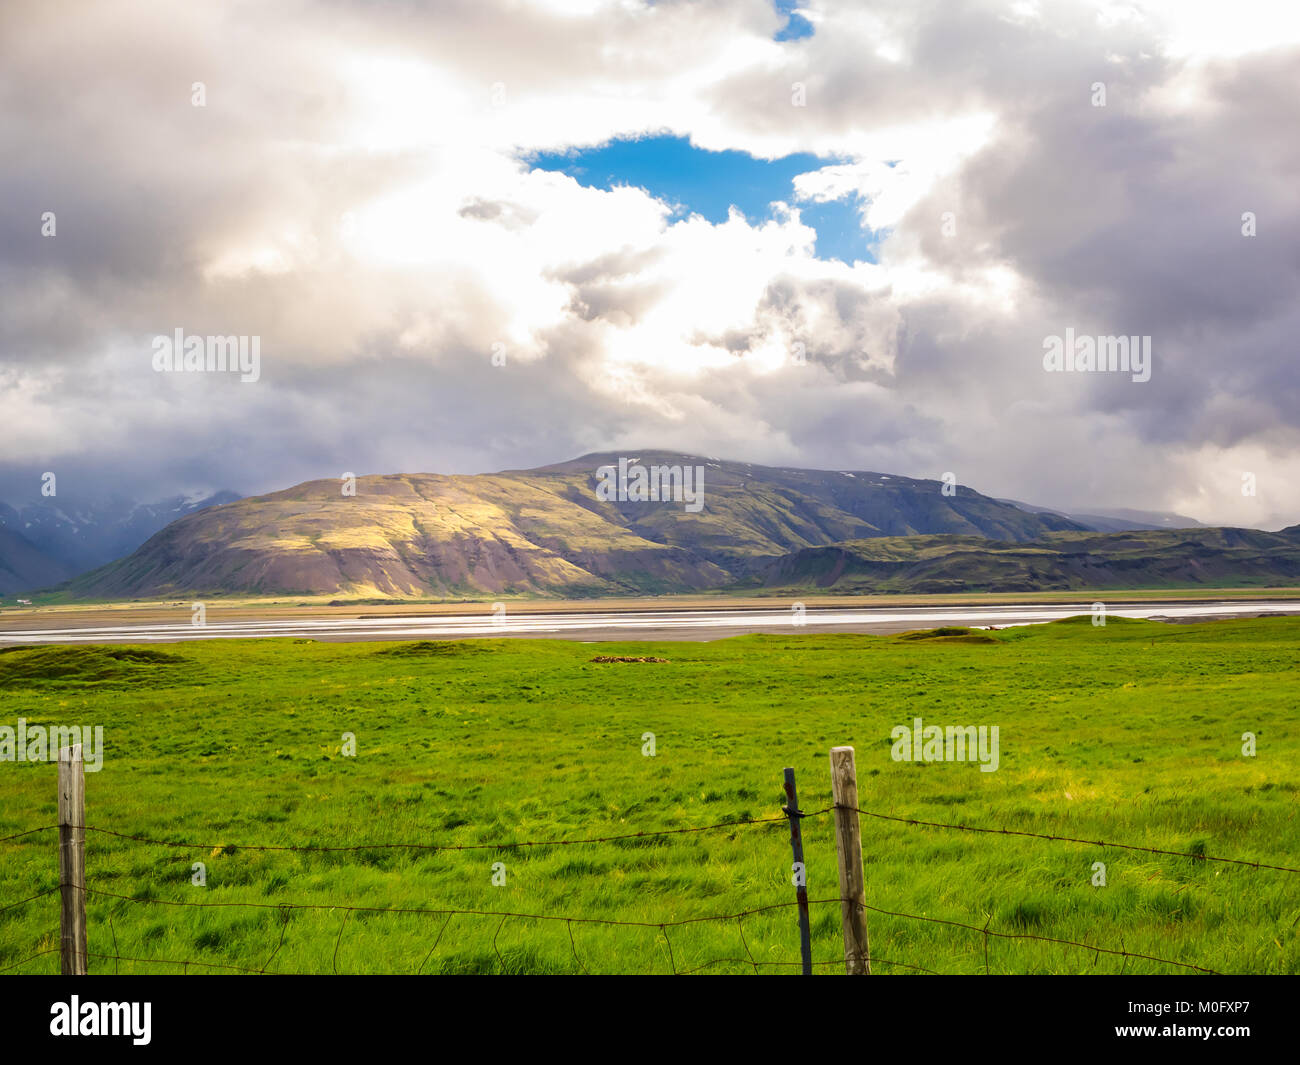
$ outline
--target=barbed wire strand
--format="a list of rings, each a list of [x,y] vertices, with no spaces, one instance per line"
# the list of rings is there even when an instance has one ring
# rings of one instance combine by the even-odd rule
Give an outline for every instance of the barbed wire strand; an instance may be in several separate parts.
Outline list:
[[[30,897],[10,903],[0,907],[0,912],[4,912],[8,910],[54,893],[55,892],[61,890],[62,885],[57,885]]]
[[[116,954],[111,955],[90,951],[86,951],[85,956],[118,962],[123,961],[144,964],[164,964],[188,966],[192,965],[201,967],[216,968],[254,974],[264,974],[264,970],[239,966],[223,963],[205,962],[192,959],[174,959],[140,958]]]
[[[333,902],[319,903],[267,903],[248,901],[203,902],[127,896],[87,886],[69,885],[80,888],[88,894],[136,904],[160,905],[202,908],[249,908],[295,910],[334,910],[412,915],[455,915],[499,917],[586,924],[651,928],[679,927],[698,923],[728,921],[800,905],[798,900],[769,904],[741,912],[684,918],[670,921],[636,921],[555,914],[541,914],[512,911],[479,910],[448,907],[419,908],[366,906]],[[840,898],[809,900],[809,905],[840,903]]]
[[[52,953],[56,953],[60,951],[62,947],[54,947],[39,951],[29,956],[18,962],[4,968],[0,970],[0,974],[22,966],[35,959]]]
[[[153,845],[195,850],[213,850],[231,848],[235,850],[266,851],[346,852],[386,849],[403,849],[433,851],[501,850],[532,847],[568,846],[607,843],[634,839],[710,831],[725,828],[782,823],[788,823],[788,817],[783,814],[776,817],[727,821],[708,825],[634,832],[602,837],[466,844],[382,843],[347,845],[277,845],[228,843],[195,843],[162,840],[125,833],[93,825],[75,826],[87,831]],[[828,813],[834,807],[827,807],[816,814]]]
[[[1117,950],[1077,941],[1053,938],[1030,933],[1009,933],[969,924],[953,920],[888,910],[864,904],[865,909],[882,915],[958,927],[979,933],[985,937],[985,943],[990,936],[999,938],[1038,941],[1076,947],[1091,951],[1129,958],[1137,958],[1154,962],[1182,967],[1213,975],[1225,975],[1214,970],[1190,963],[1127,951],[1121,942],[1121,949]]]
[[[303,852],[349,852],[386,849],[437,851],[506,850],[530,847],[577,846],[758,825],[788,823],[788,814],[770,817],[732,820],[707,825],[643,831],[598,837],[470,844],[374,843],[348,845],[209,843],[172,841],[125,833],[94,825],[76,826],[86,831],[146,844],[192,850],[237,850]],[[1109,840],[1099,840],[1006,828],[991,828],[933,821],[890,814],[864,808],[831,805],[815,811],[799,813],[800,817],[818,817],[839,809],[850,809],[864,816],[908,825],[993,835],[1014,836],[1100,847],[1129,850],[1201,861],[1241,865],[1252,868],[1300,874],[1300,868],[1267,863],[1256,859],[1244,859],[1177,851]],[[2,843],[59,827],[51,824],[0,838]]]
[[[16,833],[12,835],[4,837],[0,837],[0,843],[4,843],[27,836],[51,830],[58,827],[58,825],[47,825]]]
[[[447,918],[428,953],[417,970],[416,975],[420,975],[425,965],[436,949],[447,927],[455,915],[453,914],[448,914]],[[572,942],[572,934],[570,930],[570,937]],[[576,956],[576,947],[575,949],[575,958]]]
[[[936,822],[885,814],[857,807],[842,807],[869,817],[911,825],[996,835],[1012,835],[1058,842],[1066,842],[1108,848],[1125,849],[1169,856],[1183,857],[1199,861],[1208,861],[1243,865],[1253,868],[1296,873],[1300,873],[1300,868],[1268,864],[1255,860],[1221,857],[1191,852],[1181,852],[1164,849],[1100,840],[1092,840],[1003,828],[987,828]]]

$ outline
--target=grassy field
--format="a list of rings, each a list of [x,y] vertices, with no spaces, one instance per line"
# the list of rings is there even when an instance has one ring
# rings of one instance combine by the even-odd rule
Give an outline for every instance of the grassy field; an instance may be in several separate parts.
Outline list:
[[[89,825],[202,847],[173,848],[89,832],[86,877],[90,889],[149,902],[89,896],[90,951],[156,961],[91,960],[91,971],[185,972],[168,959],[286,972],[667,972],[709,965],[706,972],[785,972],[799,958],[794,909],[659,930],[655,925],[793,901],[785,822],[572,846],[466,850],[254,851],[241,845],[479,844],[598,837],[780,815],[782,766],[795,766],[804,810],[829,806],[828,748],[855,745],[862,806],[896,816],[1097,839],[1300,866],[1299,617],[1178,626],[1113,619],[1103,628],[1079,620],[948,639],[837,635],[753,636],[708,643],[602,644],[515,640],[406,644],[233,641],[131,649],[108,647],[13,648],[0,652],[0,725],[104,725],[104,770],[86,776]],[[1300,875],[1112,848],[927,828],[864,818],[867,903],[882,909],[1112,947],[1235,973],[1300,973]],[[868,924],[878,973],[967,973],[1180,972],[1174,967],[1029,940],[989,939],[959,928],[872,913]],[[907,763],[892,760],[890,730],[919,716],[928,724],[1000,726],[1000,769],[983,774],[974,763]],[[15,964],[58,943],[58,893],[0,911],[0,970],[54,973],[58,953]],[[0,762],[0,837],[56,821],[54,765]],[[57,886],[55,832],[0,844],[0,907]],[[811,899],[837,896],[832,820],[825,814],[803,823]],[[821,972],[842,972],[838,905],[812,906],[813,951]],[[443,908],[576,918],[574,924],[537,918],[344,911],[338,905],[433,911]],[[596,655],[658,656],[668,663],[592,663]],[[1243,732],[1257,735],[1258,756],[1241,755]],[[598,925],[577,918],[648,922],[649,927]],[[1096,861],[1107,865],[1107,887],[1091,886]],[[196,861],[206,863],[206,887],[190,883]],[[356,734],[356,756],[342,755],[343,733]],[[642,755],[644,733],[655,733],[655,756]],[[505,884],[493,885],[493,863],[504,863]]]

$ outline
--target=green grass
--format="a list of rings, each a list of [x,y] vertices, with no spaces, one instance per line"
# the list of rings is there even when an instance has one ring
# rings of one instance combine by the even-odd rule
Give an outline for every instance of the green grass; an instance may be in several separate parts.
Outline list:
[[[1118,620],[1098,629],[1085,620],[979,634],[951,633],[928,639],[842,635],[754,636],[704,643],[580,643],[520,640],[330,644],[288,640],[195,642],[150,648],[23,648],[0,653],[0,724],[104,725],[105,768],[87,776],[87,822],[123,833],[205,844],[194,851],[88,833],[86,878],[91,889],[155,901],[139,903],[89,896],[90,951],[146,959],[188,959],[283,972],[666,972],[731,958],[708,972],[751,971],[747,950],[760,962],[798,960],[795,911],[786,908],[736,921],[647,928],[469,916],[444,916],[275,908],[283,903],[493,911],[647,922],[651,925],[792,901],[788,837],[784,823],[576,846],[448,851],[251,851],[240,844],[484,843],[593,837],[779,815],[782,766],[795,766],[804,810],[829,806],[828,748],[855,745],[862,806],[900,816],[1127,843],[1300,866],[1298,617],[1180,626]],[[867,818],[863,822],[868,904],[884,909],[1112,947],[1236,973],[1300,973],[1300,875],[1102,847],[924,828]],[[872,955],[945,973],[984,973],[984,937],[954,927],[870,914]],[[989,774],[969,764],[893,762],[889,730],[918,716],[937,725],[999,725],[1001,769]],[[987,965],[993,973],[1178,973],[1177,968],[1029,940],[990,940]],[[56,821],[54,765],[0,762],[0,837]],[[0,907],[57,885],[56,835],[48,832],[0,845]],[[58,942],[55,894],[0,912],[0,970]],[[832,822],[820,815],[803,824],[811,898],[837,896]],[[841,955],[838,905],[812,907],[814,959],[833,964]],[[182,972],[177,966],[92,959],[91,972]],[[591,663],[596,655],[658,656],[668,663]],[[16,973],[55,972],[57,952],[16,967]],[[170,906],[164,902],[258,902],[267,908]],[[206,862],[207,887],[190,885],[193,861]],[[1107,864],[1108,887],[1090,886],[1095,861]],[[340,755],[343,733],[356,733],[357,757]],[[1257,735],[1258,756],[1240,754],[1245,731]],[[492,886],[493,862],[505,862],[505,886]],[[656,756],[642,756],[643,733],[655,733]],[[877,962],[878,973],[912,971]]]

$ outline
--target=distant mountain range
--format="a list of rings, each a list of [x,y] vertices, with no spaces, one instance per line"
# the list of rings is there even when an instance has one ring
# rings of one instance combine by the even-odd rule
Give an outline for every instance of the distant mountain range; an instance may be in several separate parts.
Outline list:
[[[77,571],[43,552],[22,536],[7,527],[0,526],[0,595],[14,594],[55,585],[71,577]]]
[[[558,465],[481,475],[393,474],[358,478],[351,496],[337,480],[311,481],[277,493],[205,506],[166,525],[129,555],[73,579],[62,590],[71,597],[109,599],[196,595],[326,595],[344,598],[420,598],[530,594],[573,597],[657,594],[727,588],[814,588],[899,590],[1016,590],[1020,588],[1192,584],[1295,582],[1296,529],[1277,534],[1212,529],[1102,535],[1076,518],[982,495],[969,487],[878,473],[767,467],[663,451],[590,454]],[[637,498],[646,470],[703,470],[701,507],[684,498],[660,500]]]
[[[1032,513],[1053,513],[1076,522],[1093,531],[1108,532],[1166,529],[1181,529],[1204,527],[1196,519],[1170,512],[1138,510],[1125,508],[1062,511],[1007,499],[1001,501]]]
[[[15,505],[0,503],[0,595],[8,595],[50,586],[130,553],[170,522],[193,512],[239,498],[234,492],[223,491],[207,497],[180,497],[144,504],[122,498],[62,500],[57,496]]]

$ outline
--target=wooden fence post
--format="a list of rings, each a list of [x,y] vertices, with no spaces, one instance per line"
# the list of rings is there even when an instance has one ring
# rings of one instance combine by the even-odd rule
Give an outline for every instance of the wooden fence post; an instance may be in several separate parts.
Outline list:
[[[804,860],[800,821],[802,814],[798,807],[794,768],[786,767],[784,771],[784,787],[787,798],[786,812],[789,818],[793,862],[797,871],[796,890],[799,918],[802,970],[803,975],[812,975],[809,910],[806,881],[806,866]]]
[[[65,975],[83,975],[87,974],[88,948],[85,902],[84,817],[85,786],[82,747],[78,744],[67,748],[61,748],[58,753],[59,874],[61,887],[61,973]]]
[[[854,747],[849,746],[831,748],[830,756],[836,839],[846,969],[849,975],[870,974],[870,960],[866,919],[864,874],[862,857]]]

